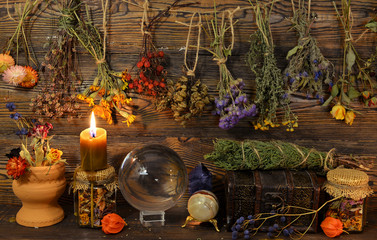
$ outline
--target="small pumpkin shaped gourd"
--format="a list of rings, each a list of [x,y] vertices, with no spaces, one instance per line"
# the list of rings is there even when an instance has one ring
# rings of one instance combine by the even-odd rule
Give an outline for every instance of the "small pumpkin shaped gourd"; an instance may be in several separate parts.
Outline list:
[[[109,213],[111,214],[107,214],[101,221],[102,227],[103,232],[106,234],[115,234],[120,232],[123,228],[123,227],[127,225],[125,221],[118,215],[114,213]]]
[[[327,236],[332,238],[338,236],[342,233],[343,233],[343,224],[339,219],[331,217],[326,217],[322,222],[320,226],[326,235]]]

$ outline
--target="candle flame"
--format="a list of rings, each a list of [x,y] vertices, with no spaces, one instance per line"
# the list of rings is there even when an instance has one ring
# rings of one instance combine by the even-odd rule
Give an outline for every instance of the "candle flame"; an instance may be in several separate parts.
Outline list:
[[[95,119],[93,111],[91,117],[90,131],[90,135],[93,139],[94,138],[96,137],[96,126]]]

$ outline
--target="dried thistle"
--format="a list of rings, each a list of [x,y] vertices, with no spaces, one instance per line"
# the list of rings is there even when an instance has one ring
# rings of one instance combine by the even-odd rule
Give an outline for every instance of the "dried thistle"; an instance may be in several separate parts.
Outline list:
[[[297,118],[290,109],[288,95],[283,88],[284,84],[281,71],[277,66],[274,54],[274,48],[269,19],[272,11],[273,3],[270,5],[263,5],[257,2],[256,6],[250,2],[254,10],[258,29],[255,33],[251,35],[251,43],[249,52],[246,59],[247,63],[255,75],[256,85],[257,83],[255,102],[259,111],[259,118],[254,124],[255,129],[268,130],[270,126],[272,127],[276,127],[280,126],[277,115],[278,108],[283,108],[285,113],[282,123],[283,125],[287,125],[287,131],[293,131],[293,127],[298,127]]]
[[[311,0],[307,0],[307,5],[305,8],[305,0],[299,0],[298,7],[296,10],[293,0],[292,1],[292,6],[293,16],[289,19],[292,24],[292,28],[298,33],[298,44],[288,52],[287,57],[286,58],[290,61],[284,72],[284,80],[289,93],[304,92],[308,98],[314,96],[323,103],[324,99],[324,94],[323,87],[324,83],[332,85],[332,80],[334,76],[334,67],[332,63],[324,57],[320,50],[314,37],[310,33],[311,27],[315,21],[316,17],[316,14],[310,11]]]

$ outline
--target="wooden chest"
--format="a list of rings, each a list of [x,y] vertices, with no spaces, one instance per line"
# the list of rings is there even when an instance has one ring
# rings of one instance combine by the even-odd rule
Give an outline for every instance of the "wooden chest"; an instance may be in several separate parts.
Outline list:
[[[300,171],[273,170],[275,171],[228,171],[226,174],[226,221],[229,229],[240,216],[245,217],[259,213],[269,213],[283,206],[296,206],[308,209],[318,209],[320,196],[320,186],[317,177],[314,172]],[[300,231],[304,231],[310,224],[314,215],[301,216],[300,219],[294,222],[293,227]],[[318,220],[316,217],[309,231],[316,232],[318,227]],[[297,210],[290,213],[298,213],[303,210]],[[287,218],[287,224],[294,218]]]

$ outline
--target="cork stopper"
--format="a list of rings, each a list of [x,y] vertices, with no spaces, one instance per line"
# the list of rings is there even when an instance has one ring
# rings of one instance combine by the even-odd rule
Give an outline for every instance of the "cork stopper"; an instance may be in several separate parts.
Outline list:
[[[373,191],[368,184],[369,179],[368,175],[364,172],[355,169],[337,168],[338,169],[330,170],[327,174],[327,180],[324,185],[325,191],[334,197],[344,197],[351,198],[357,200],[364,198],[372,194]]]

